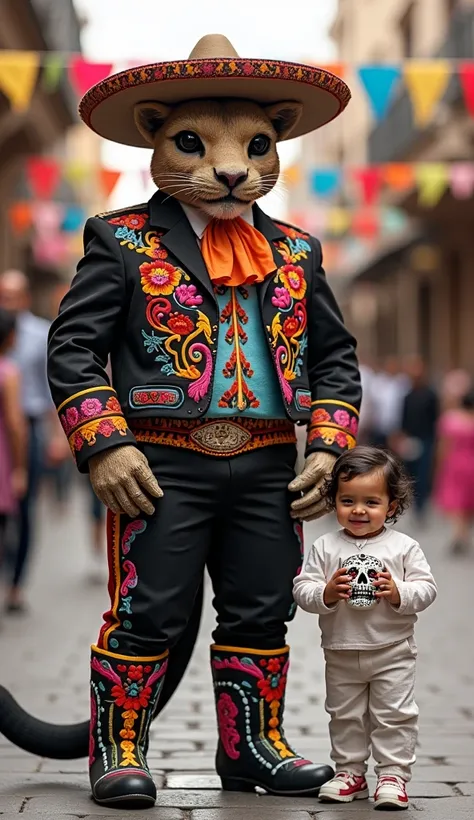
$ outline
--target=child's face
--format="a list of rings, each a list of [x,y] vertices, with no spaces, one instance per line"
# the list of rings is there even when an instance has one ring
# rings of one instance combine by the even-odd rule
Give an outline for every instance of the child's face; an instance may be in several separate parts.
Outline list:
[[[394,512],[397,502],[390,502],[386,480],[382,470],[374,470],[366,474],[355,477],[349,481],[345,481],[340,478],[336,499],[336,514],[340,525],[353,535],[359,537],[367,536],[380,530],[383,526],[388,515]]]

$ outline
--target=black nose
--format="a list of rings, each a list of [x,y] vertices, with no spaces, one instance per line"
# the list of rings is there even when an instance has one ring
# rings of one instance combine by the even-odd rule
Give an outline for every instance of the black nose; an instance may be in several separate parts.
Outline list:
[[[214,171],[215,179],[228,187],[231,192],[234,188],[238,185],[247,180],[248,176],[248,171],[244,172],[233,173],[227,172],[218,172],[215,168]]]

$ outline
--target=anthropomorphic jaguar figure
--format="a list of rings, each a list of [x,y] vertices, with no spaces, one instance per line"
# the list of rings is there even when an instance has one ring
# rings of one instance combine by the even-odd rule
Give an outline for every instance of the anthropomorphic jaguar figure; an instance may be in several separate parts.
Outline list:
[[[92,794],[97,803],[141,807],[153,804],[157,793],[146,762],[149,724],[175,689],[190,657],[199,624],[203,573],[207,567],[212,581],[217,622],[210,654],[220,738],[215,765],[225,790],[252,790],[257,785],[276,795],[316,794],[333,770],[304,760],[289,746],[282,727],[289,658],[285,625],[293,617],[292,582],[303,560],[302,522],[324,513],[319,487],[338,454],[355,444],[361,390],[355,348],[325,278],[319,241],[300,230],[271,219],[254,203],[276,184],[280,168],[275,143],[313,130],[339,115],[350,98],[344,82],[321,69],[273,61],[242,60],[225,37],[213,35],[201,39],[188,60],[135,68],[104,80],[86,94],[79,109],[86,124],[103,136],[128,145],[153,146],[152,174],[159,190],[149,202],[89,219],[85,228],[85,254],[50,332],[49,377],[53,398],[80,471],[89,473],[95,491],[109,508],[108,535],[111,604],[91,656],[91,722],[67,727],[44,725],[22,711],[4,689],[0,696],[0,730],[24,749],[51,757],[81,757],[89,748]],[[306,460],[301,474],[295,478],[295,424],[308,425]],[[112,385],[105,370],[110,357]]]

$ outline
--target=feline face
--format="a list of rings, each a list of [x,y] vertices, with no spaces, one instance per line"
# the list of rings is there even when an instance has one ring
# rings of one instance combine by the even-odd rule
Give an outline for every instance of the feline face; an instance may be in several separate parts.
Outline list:
[[[296,103],[282,103],[265,107],[252,102],[228,100],[197,100],[183,103],[171,109],[159,103],[142,103],[135,108],[135,121],[138,129],[154,148],[151,166],[152,177],[159,188],[182,202],[195,206],[213,217],[229,220],[240,215],[257,199],[269,192],[277,182],[279,174],[279,160],[275,143],[285,136],[295,124],[300,114],[300,106]]]

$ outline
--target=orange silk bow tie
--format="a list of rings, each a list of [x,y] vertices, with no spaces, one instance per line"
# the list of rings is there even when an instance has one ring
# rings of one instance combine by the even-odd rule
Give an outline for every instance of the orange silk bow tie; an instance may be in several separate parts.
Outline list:
[[[270,246],[266,238],[257,230],[240,217],[232,220],[211,220],[204,233],[201,246],[202,253],[212,282],[217,285],[232,286],[247,285],[262,282],[276,267]]]

